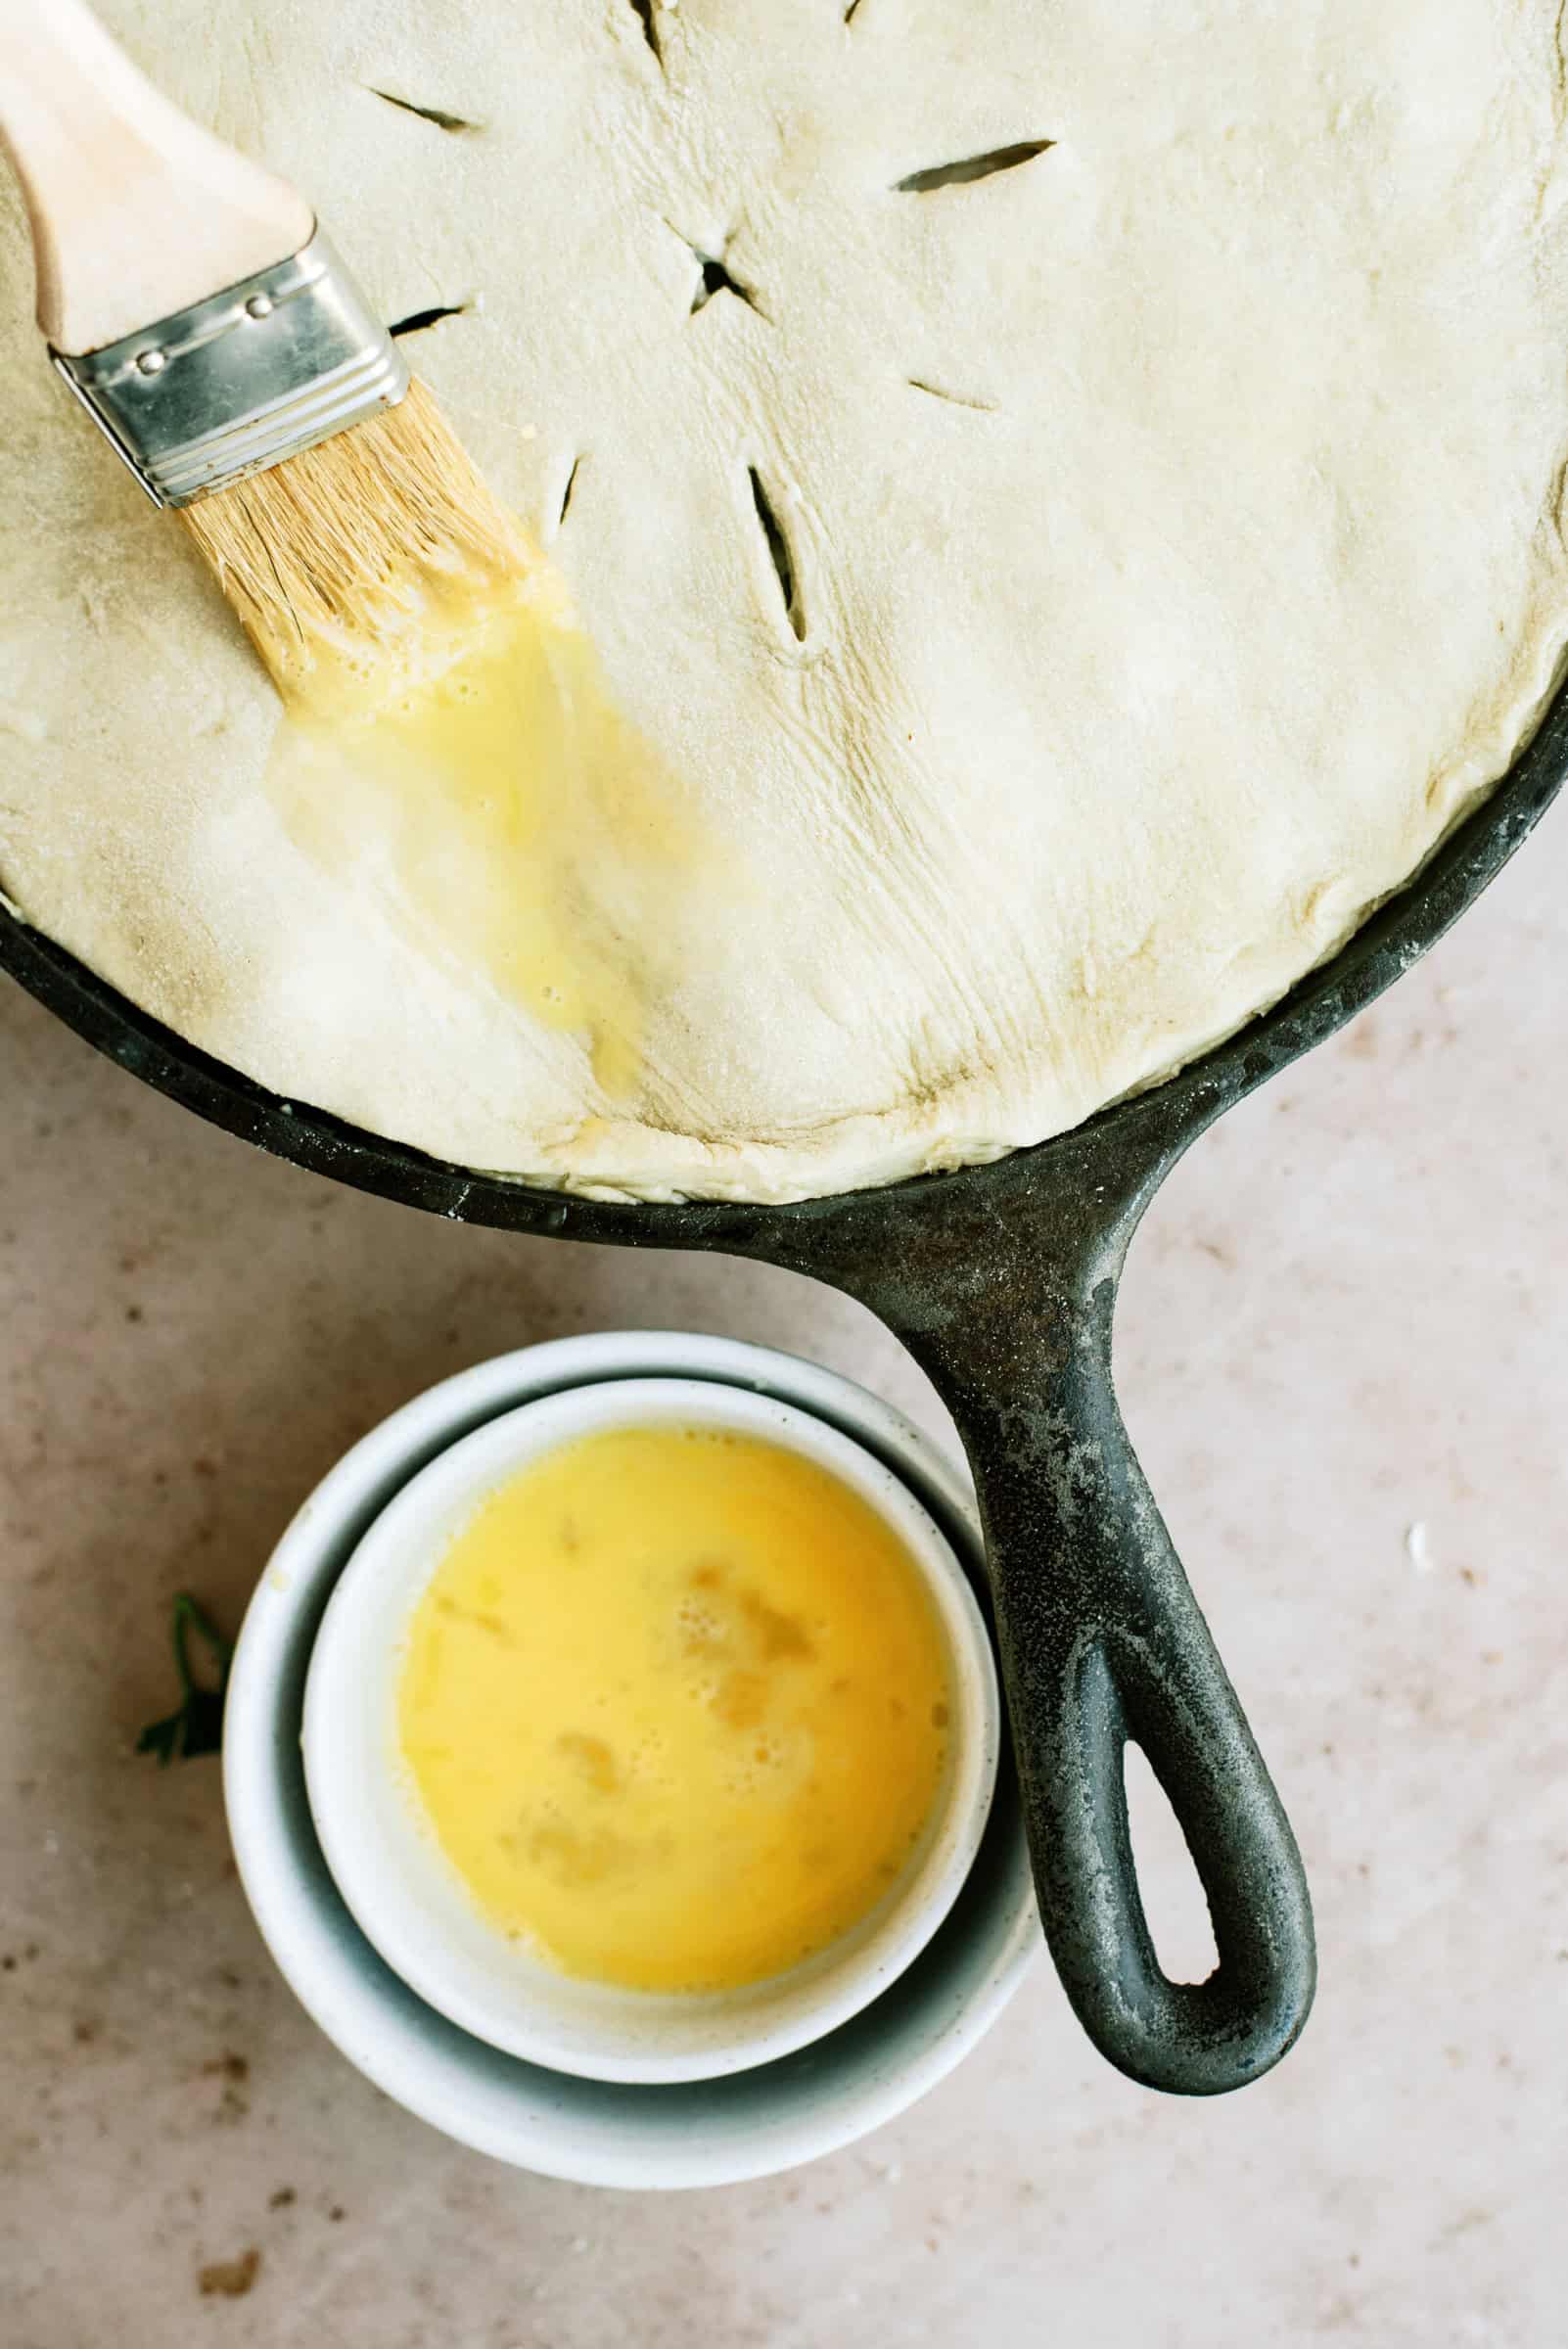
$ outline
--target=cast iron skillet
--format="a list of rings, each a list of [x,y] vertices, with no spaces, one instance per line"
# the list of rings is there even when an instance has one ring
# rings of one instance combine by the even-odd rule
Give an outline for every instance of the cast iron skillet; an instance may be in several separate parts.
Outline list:
[[[580,1200],[464,1171],[282,1100],[185,1043],[38,933],[0,910],[0,963],[73,1029],[135,1075],[230,1131],[313,1171],[453,1219],[587,1241],[725,1251],[806,1271],[864,1301],[910,1349],[954,1415],[979,1488],[1030,1847],[1045,1933],[1072,2004],[1101,2052],[1136,2080],[1173,2093],[1219,2094],[1256,2079],[1287,2050],[1307,2019],[1316,1974],[1310,1898],[1293,1834],[1123,1427],[1111,1379],[1112,1321],[1119,1277],[1134,1227],[1166,1174],[1215,1117],[1368,1004],[1448,929],[1513,853],[1557,791],[1568,766],[1568,689],[1502,785],[1338,956],[1232,1040],[1182,1074],[1054,1140],[985,1166],[793,1206],[619,1205]],[[1180,1820],[1209,1901],[1220,1963],[1202,1986],[1164,1977],[1147,1931],[1130,1846],[1122,1761],[1129,1739],[1142,1747]]]

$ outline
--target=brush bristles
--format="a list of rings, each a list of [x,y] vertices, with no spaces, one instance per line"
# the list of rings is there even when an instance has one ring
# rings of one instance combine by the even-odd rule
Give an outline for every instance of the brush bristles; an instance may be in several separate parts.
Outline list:
[[[514,517],[494,499],[427,390],[416,380],[401,402],[266,470],[177,511],[282,692],[304,693],[317,666],[371,665],[390,648],[406,645],[426,615],[454,596],[527,575],[537,559]]]

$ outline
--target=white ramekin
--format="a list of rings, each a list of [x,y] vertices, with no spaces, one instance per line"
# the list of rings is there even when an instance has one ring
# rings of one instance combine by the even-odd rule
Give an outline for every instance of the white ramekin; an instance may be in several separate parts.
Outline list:
[[[708,1381],[669,1378],[606,1381],[529,1402],[464,1438],[413,1477],[367,1531],[338,1583],[315,1641],[304,1693],[303,1751],[312,1818],[330,1870],[362,1931],[395,1972],[432,2005],[466,2030],[513,2055],[590,2079],[658,2084],[714,2077],[773,2060],[835,2029],[873,2001],[918,1956],[952,1906],[980,1847],[996,1776],[1001,1713],[991,1643],[973,1589],[950,1543],[905,1483],[849,1437],[790,1403]],[[895,1889],[859,1925],[799,1967],[745,1989],[705,1998],[653,1995],[577,1981],[530,1958],[481,1912],[424,1820],[397,1749],[396,1693],[413,1610],[452,1541],[486,1497],[530,1462],[579,1437],[661,1424],[721,1429],[769,1442],[817,1464],[850,1488],[901,1542],[923,1580],[943,1633],[951,1688],[949,1763],[925,1838]]]

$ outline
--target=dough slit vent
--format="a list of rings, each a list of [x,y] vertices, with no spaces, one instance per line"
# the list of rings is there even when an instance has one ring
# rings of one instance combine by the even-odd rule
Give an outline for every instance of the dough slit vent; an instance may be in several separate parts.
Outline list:
[[[979,181],[1015,168],[1051,150],[1058,143],[1050,139],[1037,139],[1019,142],[965,159],[914,171],[893,183],[895,192],[927,193],[956,185]]]
[[[482,123],[438,107],[424,105],[371,85],[366,85],[372,95],[384,103],[419,118],[445,132],[458,134],[477,133],[484,127]]]
[[[470,300],[451,304],[438,304],[410,313],[390,325],[388,331],[392,338],[402,338],[426,331],[448,318],[467,314],[475,305]]]
[[[950,405],[983,414],[998,413],[995,402],[952,392],[922,379],[909,378],[905,380],[910,389]]]
[[[629,4],[640,22],[645,42],[662,70],[664,66],[662,42],[655,12],[655,0],[629,0]]]
[[[748,472],[756,512],[778,583],[786,617],[797,640],[804,643],[807,633],[807,622],[800,596],[797,573],[787,534],[757,468],[750,465]]]

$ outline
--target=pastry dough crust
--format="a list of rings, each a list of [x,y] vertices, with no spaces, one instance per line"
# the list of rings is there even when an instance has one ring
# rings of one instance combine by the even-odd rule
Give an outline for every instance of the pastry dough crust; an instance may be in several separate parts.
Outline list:
[[[309,852],[266,783],[278,704],[203,572],[62,396],[30,324],[31,276],[14,190],[0,190],[0,884],[27,916],[180,1033],[282,1093],[465,1164],[605,1192],[785,1199],[986,1158],[1067,1128],[1228,1035],[1340,944],[1510,763],[1558,673],[1568,616],[1560,503],[1568,431],[1568,280],[1563,259],[1565,74],[1555,0],[654,0],[650,33],[632,0],[104,0],[103,16],[174,98],[305,188],[388,317],[463,304],[409,346],[478,461],[562,569],[617,699],[724,852],[697,942],[646,990],[641,1075],[608,1093],[587,1051],[390,919],[384,895]]]

